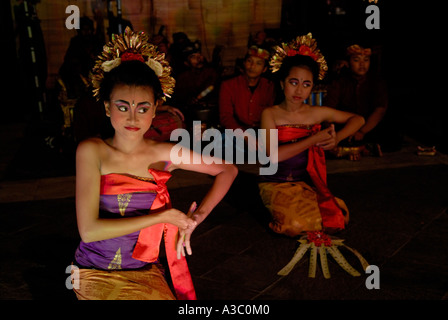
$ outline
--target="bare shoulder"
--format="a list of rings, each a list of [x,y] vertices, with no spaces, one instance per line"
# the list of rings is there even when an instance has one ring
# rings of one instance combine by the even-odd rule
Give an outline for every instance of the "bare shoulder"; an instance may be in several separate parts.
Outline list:
[[[274,128],[280,123],[284,122],[285,115],[283,110],[282,109],[279,105],[275,105],[264,109],[261,119],[263,129],[264,128]]]
[[[149,139],[145,139],[145,142],[149,150],[155,151],[156,153],[165,152],[170,150],[173,144],[174,143],[168,142],[162,142],[156,141]]]
[[[274,117],[273,118],[274,112],[274,107],[276,106],[271,106],[273,107],[268,107],[264,109],[263,110],[261,114],[261,121],[262,125],[264,124],[268,124],[266,122],[270,123]]]
[[[101,161],[102,158],[107,157],[107,151],[109,147],[107,143],[103,140],[99,138],[91,138],[84,140],[79,143],[76,152],[76,157],[79,161],[80,159],[88,160]]]
[[[269,117],[271,117],[277,113],[280,109],[278,105],[273,105],[275,106],[268,107],[262,110],[262,116]]]
[[[77,180],[81,181],[83,179],[91,179],[99,175],[102,161],[101,159],[104,158],[105,150],[104,152],[105,145],[104,141],[100,139],[96,138],[82,140],[78,145],[76,152],[76,172]]]
[[[173,148],[174,144],[175,143],[169,142],[160,142],[147,139],[146,141],[148,153],[149,153],[148,156],[155,161],[169,161],[171,149]]]
[[[279,105],[275,105],[268,107],[263,110],[266,110],[271,113],[274,112],[275,112],[281,109]]]
[[[105,147],[105,143],[102,139],[96,138],[91,138],[84,140],[79,143],[77,149],[77,153],[95,152]]]
[[[146,141],[148,148],[147,147],[148,152],[147,157],[150,161],[149,167],[161,170],[171,171],[177,168],[173,165],[171,157],[172,157],[171,153],[176,143],[168,142]],[[188,150],[190,148],[185,148]]]

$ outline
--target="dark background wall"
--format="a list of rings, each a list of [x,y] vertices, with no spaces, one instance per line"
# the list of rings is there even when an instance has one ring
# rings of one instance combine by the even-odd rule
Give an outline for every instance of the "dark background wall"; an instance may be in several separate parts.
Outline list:
[[[429,1],[396,1],[378,0],[377,6],[380,10],[380,30],[368,30],[365,25],[365,21],[368,16],[364,10],[370,3],[366,0],[283,0],[280,28],[268,31],[286,40],[296,35],[311,32],[317,38],[320,47],[330,64],[339,57],[347,45],[357,43],[375,47],[381,55],[375,62],[377,68],[388,82],[391,102],[390,115],[400,132],[418,139],[428,146],[435,145],[442,151],[447,151],[447,138],[444,115],[448,106],[445,97],[446,87],[445,20],[443,2]],[[2,96],[6,106],[2,107],[4,114],[0,121],[7,122],[16,117],[23,117],[27,111],[35,112],[35,95],[29,89],[23,78],[23,64],[18,61],[13,18],[10,1],[0,1],[2,39],[4,43],[2,55],[3,66],[8,65],[14,72],[3,72]]]

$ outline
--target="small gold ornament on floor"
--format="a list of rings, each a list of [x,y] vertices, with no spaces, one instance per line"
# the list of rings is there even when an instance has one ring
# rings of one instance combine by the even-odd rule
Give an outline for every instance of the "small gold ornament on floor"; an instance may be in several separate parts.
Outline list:
[[[320,262],[323,274],[327,280],[331,277],[328,265],[327,256],[327,252],[331,255],[342,268],[352,276],[360,276],[361,274],[348,263],[338,248],[339,246],[343,246],[353,253],[360,261],[364,270],[366,270],[369,264],[358,251],[347,246],[342,242],[345,240],[333,238],[321,231],[315,231],[311,232],[307,232],[307,234],[301,237],[298,241],[300,245],[290,262],[282,269],[278,273],[278,275],[285,276],[289,274],[297,263],[298,263],[308,250],[310,250],[310,262],[308,276],[315,279],[317,266],[317,256],[320,255]]]

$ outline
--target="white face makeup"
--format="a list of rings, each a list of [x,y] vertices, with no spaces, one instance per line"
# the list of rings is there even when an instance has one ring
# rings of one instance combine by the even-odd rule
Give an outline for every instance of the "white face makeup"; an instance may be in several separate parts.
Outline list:
[[[156,105],[152,89],[145,87],[138,87],[123,85],[115,87],[111,95],[110,102],[105,103],[106,113],[111,117],[111,123],[115,130],[116,134],[136,134],[143,135],[151,126],[152,120],[155,115]]]
[[[290,71],[289,75],[287,76],[282,84],[286,100],[291,103],[303,103],[309,96],[313,87],[313,76],[310,70],[304,67],[293,67]]]

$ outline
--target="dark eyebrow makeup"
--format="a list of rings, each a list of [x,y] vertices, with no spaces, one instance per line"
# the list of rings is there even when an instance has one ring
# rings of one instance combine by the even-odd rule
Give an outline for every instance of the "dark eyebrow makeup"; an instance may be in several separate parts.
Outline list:
[[[288,81],[295,81],[300,82],[300,80],[296,78],[289,78]],[[313,82],[310,80],[304,80],[301,82],[305,83],[305,82],[309,83]]]
[[[114,104],[123,104],[130,105],[129,102],[122,100],[115,100],[114,102],[113,100]]]
[[[131,105],[128,101],[122,100],[117,100],[113,101],[114,103],[115,104],[124,104],[129,106]],[[148,106],[148,107],[152,105],[150,102],[144,101],[137,104],[139,105],[136,106]],[[134,102],[132,102],[132,106],[135,106]]]

